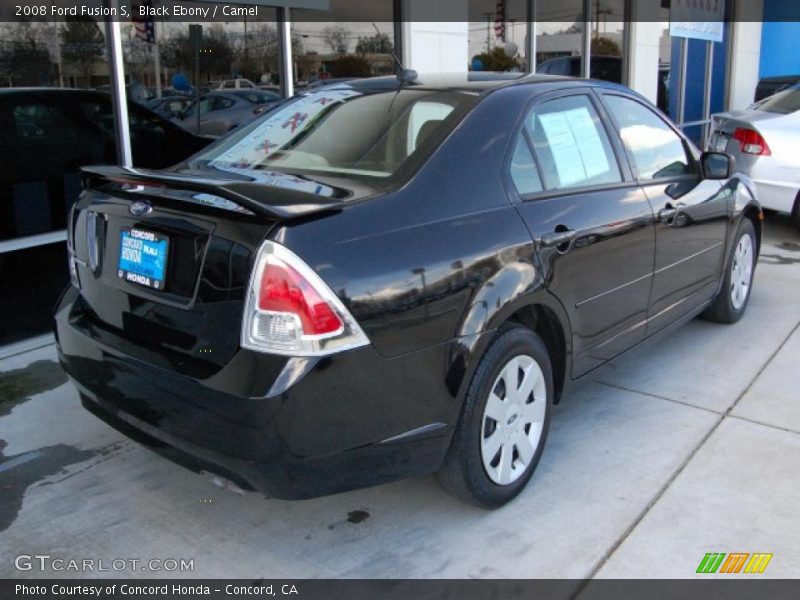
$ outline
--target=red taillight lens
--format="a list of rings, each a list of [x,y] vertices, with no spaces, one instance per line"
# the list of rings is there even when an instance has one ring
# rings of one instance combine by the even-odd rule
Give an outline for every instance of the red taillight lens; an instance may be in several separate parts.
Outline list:
[[[266,240],[257,251],[246,299],[242,322],[241,343],[243,348],[253,351],[288,356],[319,357],[357,348],[369,344],[369,340],[342,301],[316,272],[299,257],[283,245]]]
[[[733,136],[739,143],[741,152],[748,154],[764,156],[772,155],[770,149],[762,135],[757,130],[742,128],[737,128],[734,132]]]
[[[291,313],[299,318],[305,335],[319,335],[337,332],[344,325],[332,308],[328,304],[305,279],[290,266],[271,263],[264,268],[260,286],[258,306],[260,310],[282,313]]]

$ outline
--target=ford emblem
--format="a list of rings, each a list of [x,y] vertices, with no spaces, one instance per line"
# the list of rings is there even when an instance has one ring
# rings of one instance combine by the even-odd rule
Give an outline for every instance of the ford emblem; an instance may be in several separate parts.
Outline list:
[[[139,217],[145,216],[149,214],[153,211],[153,207],[147,202],[143,201],[134,201],[129,207],[129,212],[133,215]]]

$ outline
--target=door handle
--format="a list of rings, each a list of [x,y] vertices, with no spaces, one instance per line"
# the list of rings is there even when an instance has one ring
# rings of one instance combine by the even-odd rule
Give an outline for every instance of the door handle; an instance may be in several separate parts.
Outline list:
[[[577,235],[577,231],[573,230],[566,230],[562,231],[558,231],[551,233],[543,234],[541,241],[542,246],[547,247],[560,246],[572,242]]]

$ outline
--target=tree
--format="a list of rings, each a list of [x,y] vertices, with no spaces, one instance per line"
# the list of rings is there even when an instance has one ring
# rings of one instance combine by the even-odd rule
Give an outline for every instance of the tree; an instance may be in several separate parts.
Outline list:
[[[371,74],[371,68],[369,62],[360,56],[352,55],[344,55],[336,59],[331,66],[331,75],[336,78],[345,77],[369,77]]]
[[[356,47],[356,53],[361,54],[390,54],[393,50],[393,44],[388,34],[382,33],[377,33],[373,36],[367,37],[359,37]]]
[[[597,56],[623,56],[619,45],[616,41],[606,37],[594,37],[591,42],[591,54]]]
[[[491,52],[485,52],[478,54],[473,57],[473,61],[478,58],[483,64],[483,70],[490,71],[511,71],[520,68],[520,63],[516,57],[509,57],[503,48],[498,46],[492,49]]]
[[[201,75],[201,81],[230,75],[235,55],[233,46],[222,24],[216,23],[204,31],[203,38],[199,54],[199,67]],[[195,70],[195,50],[188,35],[188,31],[180,31],[172,34],[166,41],[161,44],[161,59],[163,64],[175,70],[180,70],[193,74]]]
[[[324,42],[330,47],[332,52],[339,54],[346,54],[348,50],[348,39],[352,33],[349,30],[341,26],[328,26],[323,29],[322,33]]]
[[[4,83],[11,85],[49,85],[56,74],[47,45],[48,36],[51,40],[55,34],[55,28],[44,24],[25,21],[6,24],[0,37],[3,41],[0,45],[0,71],[3,75]]]
[[[61,32],[62,48],[62,57],[65,62],[78,68],[85,80],[86,84],[90,85],[92,71],[96,61],[104,55],[104,37],[96,22],[88,17],[76,17],[67,21]]]

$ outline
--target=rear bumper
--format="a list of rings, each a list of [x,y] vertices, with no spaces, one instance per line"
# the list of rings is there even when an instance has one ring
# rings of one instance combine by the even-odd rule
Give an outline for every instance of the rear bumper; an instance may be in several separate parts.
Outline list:
[[[213,384],[134,358],[82,327],[73,310],[79,292],[71,287],[57,306],[56,320],[59,360],[78,388],[85,407],[115,428],[186,467],[209,470],[273,497],[287,499],[310,498],[432,472],[440,466],[450,439],[450,424],[459,411],[441,376],[446,348],[438,347],[394,359],[381,358],[370,346],[313,364],[301,378],[276,396],[254,398],[241,395],[242,377],[258,371],[258,360],[274,361],[274,357],[243,352],[212,378]]]

